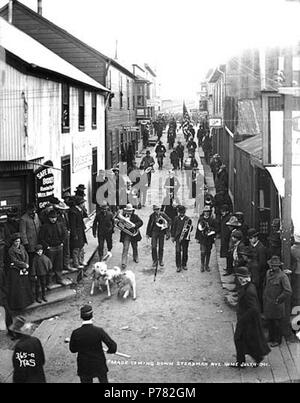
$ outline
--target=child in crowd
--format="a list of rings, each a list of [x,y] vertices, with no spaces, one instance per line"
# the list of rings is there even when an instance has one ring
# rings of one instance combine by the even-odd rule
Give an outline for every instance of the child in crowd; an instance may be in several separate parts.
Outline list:
[[[35,255],[33,261],[31,275],[35,280],[35,298],[38,303],[42,303],[42,301],[48,302],[45,296],[46,288],[48,286],[49,278],[49,273],[52,269],[52,262],[47,256],[43,254],[43,249],[42,245],[38,244],[35,248]],[[41,295],[42,300],[40,300],[40,292],[41,290]]]

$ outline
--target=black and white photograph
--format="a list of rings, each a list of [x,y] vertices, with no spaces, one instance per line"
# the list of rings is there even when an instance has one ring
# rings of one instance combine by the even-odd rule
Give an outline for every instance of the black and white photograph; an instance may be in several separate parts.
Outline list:
[[[300,383],[300,156],[300,0],[0,0],[0,383],[102,384],[101,397],[137,400],[172,397],[191,399],[199,398],[199,384],[267,384]]]

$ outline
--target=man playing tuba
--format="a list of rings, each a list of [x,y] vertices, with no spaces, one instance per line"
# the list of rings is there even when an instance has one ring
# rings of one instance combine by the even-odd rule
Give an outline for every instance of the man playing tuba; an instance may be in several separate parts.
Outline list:
[[[164,212],[160,211],[160,207],[156,205],[153,205],[153,213],[150,215],[148,223],[146,232],[147,238],[151,238],[152,256],[153,268],[156,268],[159,260],[159,266],[163,267],[164,265],[163,261],[164,245],[164,240],[166,235],[166,239],[170,239],[170,233],[171,221],[169,217]]]
[[[121,216],[121,222],[123,219],[124,229],[125,230],[121,230],[120,236],[120,240],[123,244],[122,260],[121,265],[122,269],[126,269],[127,265],[128,254],[130,243],[132,246],[133,254],[133,258],[134,262],[139,263],[138,256],[138,243],[142,238],[139,229],[143,224],[143,222],[139,216],[135,214],[135,210],[130,202],[123,210],[123,214],[119,216]],[[118,223],[116,227],[119,227]],[[130,231],[132,234],[131,236]]]
[[[181,272],[182,269],[187,270],[188,253],[188,249],[190,240],[190,235],[193,228],[192,221],[189,217],[185,215],[187,209],[183,206],[179,206],[178,211],[179,215],[175,218],[173,223],[171,232],[172,242],[176,242],[176,262],[177,272]]]

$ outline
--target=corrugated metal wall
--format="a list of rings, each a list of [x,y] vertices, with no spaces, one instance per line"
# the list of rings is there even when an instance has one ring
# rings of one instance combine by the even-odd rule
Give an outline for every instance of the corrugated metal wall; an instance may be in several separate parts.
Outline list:
[[[3,89],[0,94],[0,108],[1,112],[0,127],[1,140],[0,153],[0,160],[4,161],[9,160],[22,160],[25,156],[24,107],[25,109],[24,101],[22,97],[22,91],[26,89],[26,78],[20,73],[9,65],[4,64],[5,78]]]

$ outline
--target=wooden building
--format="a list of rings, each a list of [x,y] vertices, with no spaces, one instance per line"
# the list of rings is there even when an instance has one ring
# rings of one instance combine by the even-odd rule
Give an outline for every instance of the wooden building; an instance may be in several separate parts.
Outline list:
[[[35,201],[41,208],[49,196],[54,195],[61,198],[63,190],[73,193],[77,185],[84,184],[87,189],[87,206],[89,211],[93,210],[91,195],[93,194],[98,169],[104,168],[105,160],[105,126],[104,111],[105,96],[109,91],[103,86],[12,25],[0,17],[0,45],[2,56],[2,77],[0,103],[0,213],[13,207],[17,208],[21,214],[27,202]]]
[[[134,100],[134,94],[135,78],[134,74],[115,60],[108,57],[91,47],[42,16],[41,0],[39,3],[38,13],[15,0],[13,0],[11,9],[11,17],[8,15],[10,10],[8,5],[4,6],[0,11],[0,16],[6,19],[11,18],[12,24],[39,42],[62,58],[76,67],[91,77],[99,83],[111,90],[111,96],[106,99],[106,120],[105,149],[106,160],[105,167],[110,168],[122,159],[122,151],[126,152],[130,144],[137,148],[140,141],[140,131],[136,124],[136,116]]]

